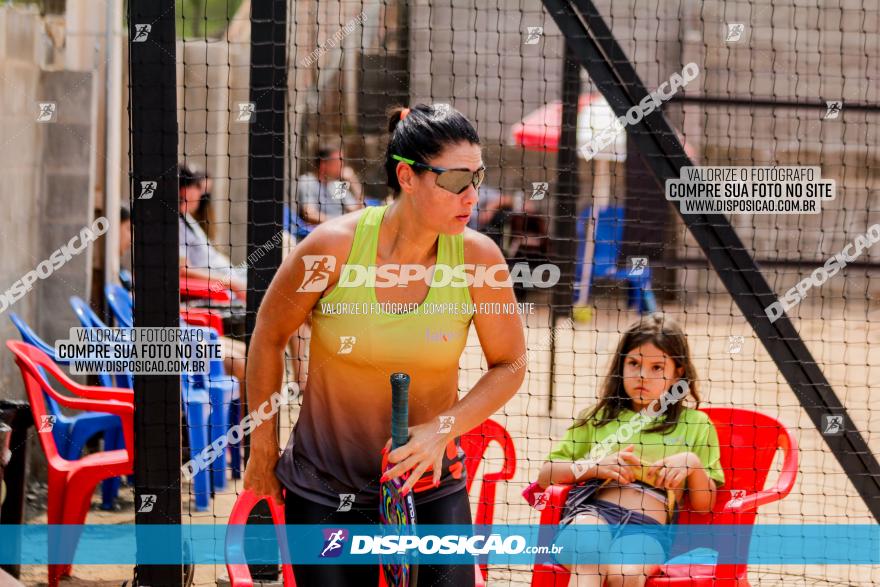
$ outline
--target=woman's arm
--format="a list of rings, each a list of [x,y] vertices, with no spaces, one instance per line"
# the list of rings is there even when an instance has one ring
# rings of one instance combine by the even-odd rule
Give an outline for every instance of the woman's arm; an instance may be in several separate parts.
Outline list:
[[[439,482],[443,451],[451,438],[465,434],[488,418],[514,396],[523,382],[527,365],[527,358],[523,322],[518,313],[484,314],[476,313],[473,320],[489,369],[465,396],[431,422],[412,427],[410,443],[389,454],[389,461],[398,464],[389,471],[388,477],[395,477],[409,470],[414,470],[403,489],[411,488],[429,466],[434,466],[434,483]],[[490,266],[500,264],[505,268],[494,274],[499,282],[509,280],[506,262],[497,245],[484,235],[474,232],[472,241],[465,235],[465,263]],[[472,303],[478,307],[482,304],[499,303],[504,307],[517,307],[512,287],[508,285],[494,289],[487,285],[470,288]],[[438,433],[440,418],[452,416],[452,429],[445,433]]]
[[[283,377],[284,348],[291,336],[305,320],[326,289],[337,281],[341,263],[336,263],[333,271],[329,273],[325,288],[317,291],[298,291],[307,278],[303,255],[330,255],[339,258],[347,253],[353,239],[352,231],[345,228],[345,223],[331,222],[318,227],[287,256],[272,281],[257,314],[255,329],[248,349],[246,377],[248,410],[252,412],[269,401],[273,393],[280,391]],[[272,417],[256,426],[251,433],[251,450],[244,481],[245,488],[254,490],[257,494],[271,496],[281,503],[281,488],[274,471],[280,451],[277,435],[277,419]]]

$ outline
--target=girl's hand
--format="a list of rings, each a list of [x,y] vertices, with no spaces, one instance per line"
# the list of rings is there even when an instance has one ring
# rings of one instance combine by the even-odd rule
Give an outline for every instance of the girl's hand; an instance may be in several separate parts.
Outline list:
[[[254,450],[252,444],[252,450],[246,466],[244,477],[244,489],[251,490],[260,497],[266,497],[272,499],[279,505],[283,505],[284,501],[280,482],[275,473],[275,468],[280,457],[276,450],[275,454]]]
[[[636,467],[641,467],[641,459],[633,453],[634,445],[631,444],[620,451],[606,456],[597,463],[595,477],[602,479],[608,479],[617,481],[622,484],[628,484],[634,481],[636,477]]]
[[[653,486],[676,490],[681,488],[690,474],[697,470],[702,469],[702,464],[698,456],[691,452],[682,452],[657,461],[650,466],[647,471],[647,478],[653,481]]]
[[[387,460],[395,465],[384,474],[381,481],[398,477],[405,473],[411,472],[400,493],[406,495],[429,467],[433,467],[433,478],[435,487],[440,483],[443,458],[449,439],[450,433],[438,433],[436,423],[432,421],[421,425],[409,427],[410,438],[408,443],[390,452]],[[386,450],[390,449],[391,439],[385,445]]]

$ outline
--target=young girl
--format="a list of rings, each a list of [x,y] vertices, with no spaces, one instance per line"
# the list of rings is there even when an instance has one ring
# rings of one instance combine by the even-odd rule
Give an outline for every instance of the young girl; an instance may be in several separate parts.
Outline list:
[[[613,550],[638,544],[649,549],[635,551],[668,558],[670,538],[655,531],[652,537],[645,527],[674,523],[683,494],[687,491],[691,510],[707,512],[714,506],[716,490],[724,481],[717,436],[714,426],[704,413],[683,405],[688,394],[699,407],[696,377],[685,334],[675,322],[661,314],[654,314],[643,318],[628,329],[619,344],[597,405],[582,412],[541,468],[538,484],[542,489],[552,484],[580,484],[569,492],[561,522],[563,528],[573,524],[613,525],[609,529],[612,542],[603,544]],[[576,586],[642,586],[659,565],[655,563],[635,564],[586,564],[582,561],[568,566],[576,577]]]

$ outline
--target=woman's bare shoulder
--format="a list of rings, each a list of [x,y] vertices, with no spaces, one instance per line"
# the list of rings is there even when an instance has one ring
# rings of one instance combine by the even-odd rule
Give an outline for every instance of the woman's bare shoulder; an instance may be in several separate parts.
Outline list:
[[[463,234],[465,264],[483,264],[504,263],[504,255],[496,243],[486,235],[470,228],[466,227]]]
[[[365,213],[366,209],[361,209],[327,221],[319,225],[304,239],[300,241],[303,246],[303,252],[309,254],[320,254],[347,255],[351,248],[359,219]]]

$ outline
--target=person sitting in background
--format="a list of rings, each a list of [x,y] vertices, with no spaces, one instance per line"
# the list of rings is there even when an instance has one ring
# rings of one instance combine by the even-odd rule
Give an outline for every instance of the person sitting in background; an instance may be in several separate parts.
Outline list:
[[[204,194],[208,193],[210,186],[210,180],[204,172],[195,170],[184,164],[179,164],[179,170],[179,255],[182,276],[188,276],[217,282],[234,291],[236,295],[243,296],[246,289],[246,269],[242,267],[234,267],[230,259],[214,247],[197,221],[190,214],[198,208]]]
[[[243,295],[246,290],[246,267],[232,267],[231,260],[213,246],[200,226],[189,213],[197,207],[210,186],[205,173],[194,170],[184,164],[180,164],[178,169],[179,177],[180,210],[179,251],[181,275],[218,282],[231,289],[238,295]],[[244,397],[245,389],[245,367],[246,345],[241,341],[234,340],[228,337],[221,337],[222,353],[225,370],[240,380],[240,392]]]
[[[299,214],[306,223],[314,226],[328,220],[363,207],[362,203],[353,195],[352,190],[361,191],[360,183],[351,168],[343,166],[343,153],[340,147],[324,145],[317,151],[317,163],[314,174],[308,173],[301,176],[297,184],[297,200],[299,208]]]

